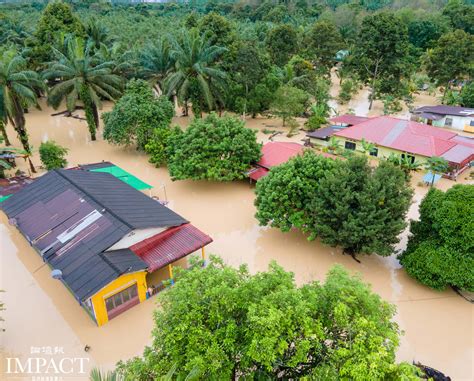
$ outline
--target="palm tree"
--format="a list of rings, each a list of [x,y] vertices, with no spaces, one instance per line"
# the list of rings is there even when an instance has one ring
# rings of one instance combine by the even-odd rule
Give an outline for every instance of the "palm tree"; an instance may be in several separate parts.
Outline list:
[[[215,103],[211,86],[217,86],[225,77],[225,73],[219,69],[215,67],[216,61],[221,54],[226,51],[226,48],[212,45],[206,36],[202,36],[195,30],[181,32],[180,39],[173,39],[170,54],[175,63],[171,71],[165,82],[168,96],[174,93],[185,103],[185,112],[187,115],[187,102],[192,98],[193,102],[206,103],[209,109],[212,109]]]
[[[333,136],[331,136],[329,140],[327,145],[327,149],[331,152],[335,152],[339,150],[340,146],[340,144],[338,140]]]
[[[425,164],[425,168],[433,174],[432,179],[431,186],[435,185],[434,184],[435,178],[435,174],[441,174],[441,175],[447,172],[449,168],[449,162],[445,159],[441,157],[434,156],[429,158],[428,158]]]
[[[31,171],[35,173],[36,171],[30,158],[31,150],[26,130],[25,109],[32,105],[39,107],[37,101],[37,91],[43,88],[43,84],[36,72],[32,71],[26,69],[26,61],[19,55],[13,51],[5,51],[0,59],[0,126],[6,143],[9,143],[5,128],[6,122],[9,121],[14,128],[22,145],[24,150],[28,153],[28,160]]]
[[[372,143],[367,141],[363,138],[362,137],[361,144],[363,153],[368,154],[369,154],[376,148],[375,144]]]
[[[140,58],[142,69],[142,76],[148,80],[153,88],[157,91],[158,95],[163,94],[164,82],[165,78],[169,75],[174,64],[171,54],[171,46],[168,39],[164,38],[160,38],[156,43],[148,45],[143,52]]]
[[[101,370],[97,368],[93,368],[90,373],[89,377],[90,381],[121,381],[124,379],[115,371],[102,372]]]
[[[100,63],[109,62],[113,63],[113,66],[111,68],[111,73],[119,76],[120,77],[129,79],[136,77],[138,63],[136,59],[136,55],[133,51],[125,49],[121,43],[115,43],[110,47],[104,44],[101,44],[99,49],[95,53],[97,59]]]
[[[58,80],[58,83],[51,88],[48,95],[48,103],[56,110],[65,99],[68,111],[72,112],[79,100],[83,103],[87,121],[92,140],[96,140],[96,130],[99,125],[99,117],[98,110],[101,106],[101,99],[115,100],[121,95],[122,79],[111,71],[115,63],[111,61],[100,62],[98,58],[91,53],[93,43],[85,43],[84,40],[71,35],[67,37],[65,54],[54,48],[55,61],[49,63],[44,75],[45,79]]]
[[[106,45],[110,42],[109,33],[108,29],[100,22],[96,18],[92,17],[88,22],[85,27],[86,34],[88,39],[92,41],[94,49],[99,49],[102,44]]]

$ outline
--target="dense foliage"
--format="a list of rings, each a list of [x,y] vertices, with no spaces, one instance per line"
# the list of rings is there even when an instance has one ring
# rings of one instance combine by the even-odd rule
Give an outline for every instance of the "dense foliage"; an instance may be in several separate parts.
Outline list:
[[[48,170],[63,168],[67,165],[67,161],[65,157],[69,149],[63,147],[59,145],[53,141],[42,142],[39,148],[39,152],[41,161],[44,167]]]
[[[155,311],[152,346],[145,349],[144,356],[119,364],[119,372],[134,380],[142,381],[155,380],[175,368],[180,376],[192,373],[198,379],[224,380],[251,379],[299,379],[306,376],[312,379],[346,379],[363,380],[374,379],[397,380],[417,380],[415,368],[408,364],[395,364],[395,352],[399,342],[400,331],[393,319],[396,308],[382,300],[356,277],[351,276],[341,267],[335,267],[328,272],[325,283],[316,282],[300,287],[295,286],[293,274],[285,271],[275,263],[271,264],[268,271],[251,275],[245,266],[235,269],[214,258],[207,267],[180,272],[173,288],[161,295],[161,308]]]
[[[128,145],[136,144],[138,150],[144,150],[146,145],[152,137],[156,137],[155,130],[169,130],[172,117],[174,116],[174,111],[173,104],[165,97],[155,97],[151,88],[148,83],[142,80],[132,80],[128,84],[124,94],[114,106],[113,110],[102,115],[104,123],[104,138],[113,144]]]
[[[244,122],[234,117],[229,116],[219,117],[215,114],[211,114],[204,119],[195,119],[184,132],[173,135],[169,145],[171,151],[168,163],[168,167],[173,180],[191,179],[196,180],[212,180],[225,181],[244,178],[245,171],[249,169],[251,164],[259,160],[261,153],[261,145],[256,142],[256,131],[246,128]]]
[[[411,221],[410,230],[411,234],[406,251],[400,257],[400,262],[409,274],[427,286],[441,290],[449,286],[454,286],[464,290],[474,291],[474,237],[472,233],[474,228],[474,185],[456,185],[446,192],[432,188],[420,204],[420,216],[419,221]]]
[[[399,235],[406,225],[404,220],[411,201],[412,191],[407,185],[403,171],[388,162],[382,162],[375,170],[370,167],[365,157],[352,157],[345,161],[337,161],[319,156],[311,152],[307,152],[301,157],[297,157],[280,166],[273,168],[267,176],[259,181],[256,190],[257,218],[262,225],[269,225],[288,232],[293,226],[309,234],[309,239],[320,238],[324,243],[342,248],[344,252],[353,255],[360,253],[369,254],[375,253],[384,256],[392,254]]]
[[[473,22],[474,8],[465,0],[450,0],[445,4],[431,2],[362,1],[355,3],[344,0],[338,1],[292,0],[276,4],[269,1],[233,1],[219,2],[212,0],[139,4],[124,0],[111,2],[91,1],[22,2],[2,5],[0,16],[0,47],[5,51],[15,51],[24,63],[22,71],[29,72],[30,86],[33,72],[38,76],[45,70],[50,103],[56,107],[64,100],[69,110],[83,106],[93,140],[99,125],[98,110],[103,100],[118,100],[126,82],[134,77],[148,80],[158,95],[165,95],[182,106],[185,116],[191,108],[197,117],[204,112],[225,110],[253,116],[271,111],[311,117],[306,126],[312,130],[324,123],[329,99],[328,82],[331,69],[338,75],[342,86],[339,100],[347,103],[362,83],[370,87],[370,106],[374,100],[383,100],[385,112],[390,113],[401,107],[401,101],[410,102],[418,86],[415,79],[424,76],[423,86],[428,82],[447,88],[443,101],[449,104],[470,104],[468,90],[462,90],[472,83]],[[24,149],[29,151],[25,125],[0,118],[0,131],[8,124],[14,126],[21,137]],[[26,96],[23,103],[24,110],[36,103]],[[308,98],[287,90],[293,88],[304,91]],[[307,112],[311,103],[317,106],[317,112]],[[35,96],[42,95],[43,89],[35,88]],[[290,115],[289,126],[298,127]]]

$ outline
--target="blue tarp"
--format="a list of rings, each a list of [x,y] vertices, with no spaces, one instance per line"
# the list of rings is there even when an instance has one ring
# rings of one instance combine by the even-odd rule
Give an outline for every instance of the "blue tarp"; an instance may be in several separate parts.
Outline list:
[[[430,171],[428,171],[423,178],[423,182],[429,184],[434,184],[441,179],[442,176],[438,174],[434,174]]]

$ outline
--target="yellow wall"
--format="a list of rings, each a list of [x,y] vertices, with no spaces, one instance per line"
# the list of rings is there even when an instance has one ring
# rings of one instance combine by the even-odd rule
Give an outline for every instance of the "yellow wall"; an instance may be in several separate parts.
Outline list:
[[[131,286],[136,283],[137,285],[137,289],[140,302],[143,302],[146,298],[147,283],[146,282],[146,271],[141,271],[139,272],[125,274],[110,283],[93,296],[91,298],[97,323],[100,326],[108,322],[108,316],[105,303],[105,299]]]
[[[392,153],[396,155],[400,155],[405,152],[385,147],[381,146],[375,145],[378,149],[378,153],[377,158],[388,158]],[[363,151],[360,141],[357,141],[340,137],[334,136],[340,144],[340,148],[344,148],[345,142],[350,141],[356,143],[356,151],[360,152]],[[415,156],[415,160],[421,164],[425,163],[428,157],[413,154],[408,152],[409,155]]]

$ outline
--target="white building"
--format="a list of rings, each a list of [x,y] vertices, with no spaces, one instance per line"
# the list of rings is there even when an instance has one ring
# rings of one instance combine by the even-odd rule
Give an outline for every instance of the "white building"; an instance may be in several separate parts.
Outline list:
[[[470,108],[455,106],[437,105],[439,106],[423,106],[413,111],[412,119],[437,127],[445,127],[468,132],[474,133],[474,108]]]

